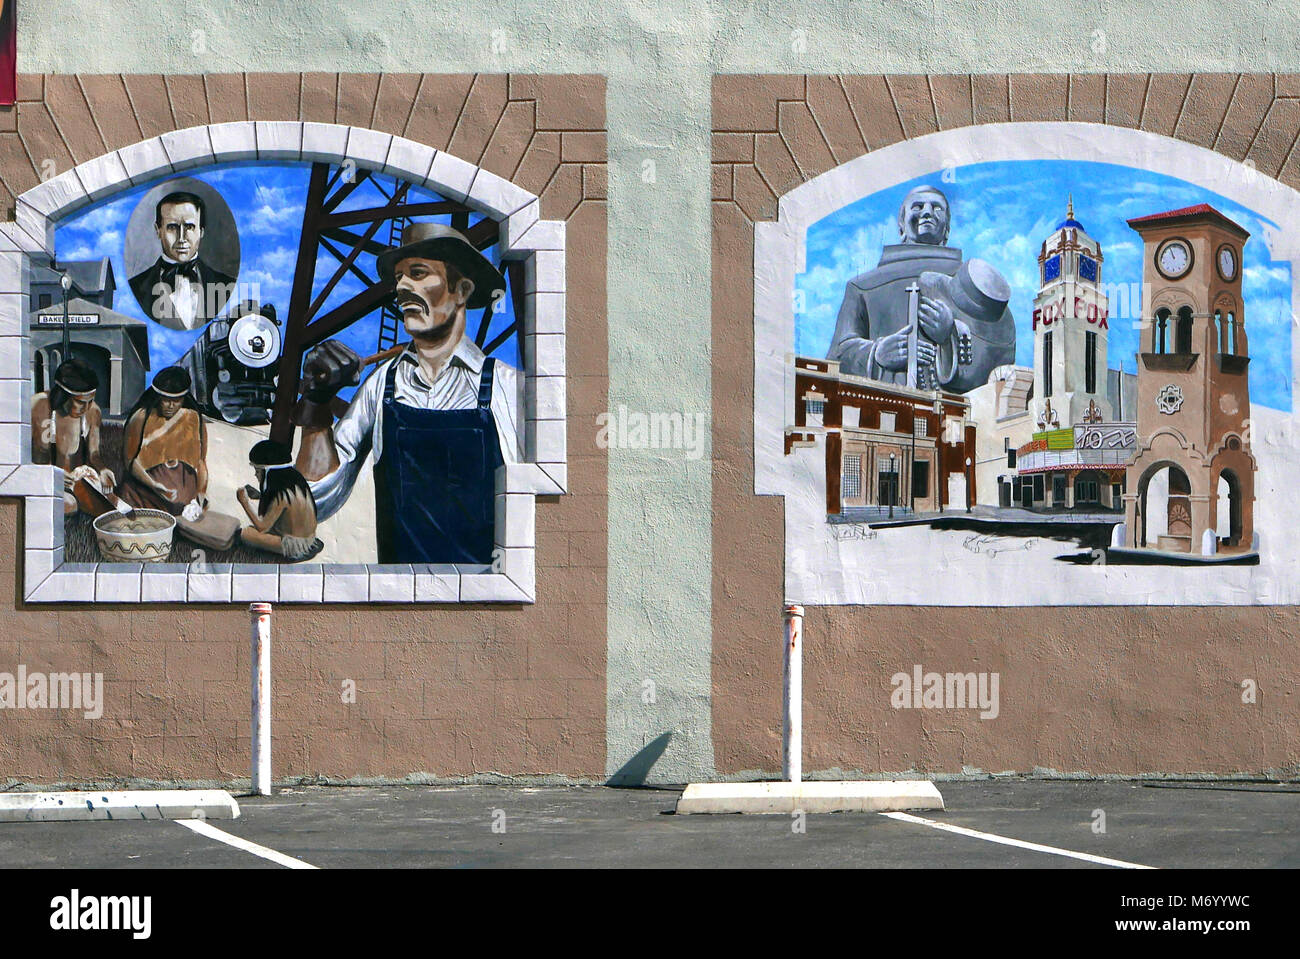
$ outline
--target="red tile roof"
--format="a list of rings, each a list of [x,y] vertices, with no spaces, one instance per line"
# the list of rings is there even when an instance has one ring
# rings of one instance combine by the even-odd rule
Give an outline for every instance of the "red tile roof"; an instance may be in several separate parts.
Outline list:
[[[1195,205],[1174,210],[1128,219],[1127,224],[1131,226],[1165,220],[1208,214],[1218,219],[1246,237],[1250,235],[1245,229],[1213,207],[1205,203]]]
[[[1143,222],[1204,213],[1223,215],[1208,204],[1203,203],[1171,211],[1142,216],[1128,220],[1129,224]]]

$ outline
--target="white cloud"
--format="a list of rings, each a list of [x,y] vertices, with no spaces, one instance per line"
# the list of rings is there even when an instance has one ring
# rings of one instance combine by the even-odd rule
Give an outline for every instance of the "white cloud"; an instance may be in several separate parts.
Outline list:
[[[121,251],[122,243],[122,234],[116,230],[109,230],[100,234],[94,248],[96,256],[113,256]]]
[[[1290,284],[1290,271],[1288,267],[1281,265],[1276,266],[1249,266],[1244,271],[1244,279],[1247,284],[1264,283],[1269,281]]]
[[[276,247],[269,250],[264,251],[249,265],[252,267],[273,272],[292,271],[296,262],[297,250],[287,247]]]
[[[240,225],[241,232],[246,232],[253,235],[272,236],[290,232],[301,225],[302,217],[302,205],[295,199],[291,201],[287,187],[266,187],[258,186],[255,191],[253,208]]]
[[[85,211],[66,223],[66,228],[78,232],[97,233],[107,230],[120,230],[124,228],[129,218],[132,205],[121,200]]]
[[[279,298],[287,299],[291,289],[291,281],[287,281],[279,274],[257,269],[240,270],[239,285],[250,288],[248,294],[260,302],[272,302]]]

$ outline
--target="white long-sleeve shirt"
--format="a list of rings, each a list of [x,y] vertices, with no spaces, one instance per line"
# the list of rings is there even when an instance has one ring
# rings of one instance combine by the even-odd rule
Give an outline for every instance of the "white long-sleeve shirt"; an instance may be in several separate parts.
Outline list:
[[[372,453],[376,462],[382,456],[382,403],[385,380],[390,366],[398,364],[394,379],[394,401],[425,410],[476,409],[485,354],[468,338],[463,338],[432,384],[426,383],[415,354],[409,349],[376,367],[357,390],[347,411],[334,425],[334,440],[341,465],[333,472],[310,485],[317,504],[319,519],[325,519],[337,512],[349,496],[368,454]],[[514,368],[498,360],[495,364],[490,405],[497,431],[504,463],[517,463],[520,459],[516,411],[519,405],[519,378]]]

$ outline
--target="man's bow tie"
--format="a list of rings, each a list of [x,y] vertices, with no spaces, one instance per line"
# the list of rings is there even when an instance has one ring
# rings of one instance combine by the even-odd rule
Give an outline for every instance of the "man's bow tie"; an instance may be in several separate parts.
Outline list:
[[[169,285],[174,286],[178,278],[182,276],[197,284],[200,280],[197,262],[192,260],[184,263],[170,263],[164,262],[161,273],[160,279]]]

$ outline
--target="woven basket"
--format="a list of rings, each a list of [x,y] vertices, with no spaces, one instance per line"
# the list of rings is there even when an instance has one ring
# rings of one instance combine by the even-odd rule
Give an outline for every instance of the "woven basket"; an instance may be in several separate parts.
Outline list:
[[[123,514],[116,511],[105,513],[94,520],[93,525],[99,550],[106,561],[160,563],[165,562],[170,555],[176,520],[168,512],[152,509],[137,509],[131,514]]]

